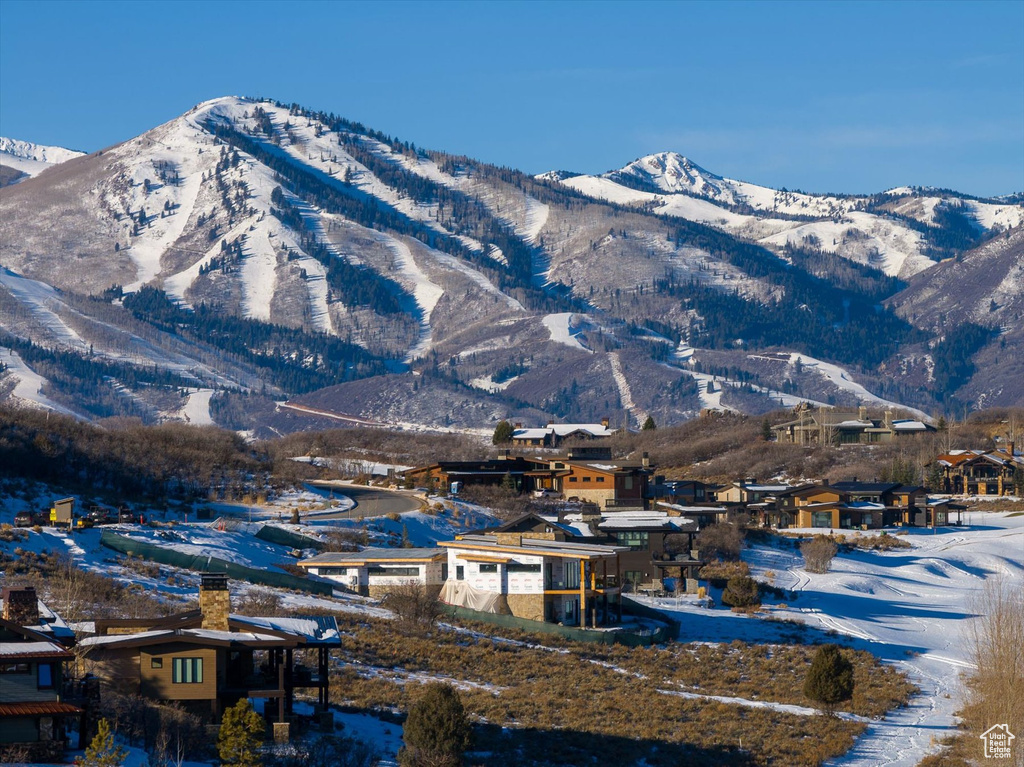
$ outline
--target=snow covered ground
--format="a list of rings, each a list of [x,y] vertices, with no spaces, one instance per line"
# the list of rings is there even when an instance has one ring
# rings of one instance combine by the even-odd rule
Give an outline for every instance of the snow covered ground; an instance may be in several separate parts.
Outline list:
[[[686,599],[638,597],[642,601],[671,614],[682,623],[681,640],[725,642],[735,640],[775,643],[799,635],[805,640],[836,641],[837,636],[850,646],[867,650],[904,671],[921,690],[906,707],[890,713],[884,720],[869,722],[867,731],[847,754],[828,763],[832,767],[909,767],[936,750],[941,739],[954,733],[961,690],[961,674],[971,667],[965,631],[976,614],[973,606],[988,583],[1000,578],[1012,588],[1024,588],[1024,515],[998,512],[971,512],[970,527],[910,530],[905,538],[913,547],[884,553],[860,551],[837,556],[829,574],[808,574],[796,548],[759,545],[747,550],[744,557],[756,577],[798,594],[788,607],[768,608],[759,618],[703,608]],[[804,628],[779,620],[765,620],[767,616],[802,623]]]

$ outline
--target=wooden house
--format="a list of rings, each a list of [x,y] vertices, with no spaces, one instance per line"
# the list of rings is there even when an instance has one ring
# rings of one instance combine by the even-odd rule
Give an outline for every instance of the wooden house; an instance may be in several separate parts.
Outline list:
[[[1024,493],[1024,455],[1016,450],[1015,442],[1009,442],[1006,447],[991,451],[971,450],[959,450],[938,456],[934,462],[940,469],[941,487],[933,489],[939,492],[958,495],[981,495],[998,496]]]
[[[158,701],[174,702],[210,722],[219,722],[224,711],[243,698],[263,698],[265,715],[273,722],[275,740],[288,739],[295,689],[317,689],[319,710],[325,711],[329,701],[329,651],[342,645],[335,618],[322,616],[284,618],[231,615],[227,576],[210,574],[202,576],[199,610],[157,619],[96,620],[96,635],[79,641],[79,668],[97,676],[104,686],[127,694],[135,694]]]
[[[917,486],[905,486],[899,483],[865,482],[850,480],[806,487],[786,495],[783,510],[796,515],[796,526],[803,528],[854,529],[875,529],[895,525],[914,525],[927,500],[925,489]]]
[[[69,669],[76,657],[68,648],[74,644],[74,634],[58,619],[48,621],[39,609],[41,605],[32,587],[22,588],[4,588],[2,593],[3,607],[0,623],[0,762],[13,760],[4,758],[8,754],[33,761],[60,762],[69,744],[65,726],[68,719],[79,720],[79,734],[86,732],[85,710],[72,701]],[[78,747],[84,746],[80,737]]]

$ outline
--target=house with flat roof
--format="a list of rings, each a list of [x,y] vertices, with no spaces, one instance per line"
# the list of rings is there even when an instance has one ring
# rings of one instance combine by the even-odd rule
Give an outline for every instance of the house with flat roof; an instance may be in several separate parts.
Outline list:
[[[415,584],[437,593],[447,577],[447,554],[440,548],[367,548],[357,552],[327,552],[296,563],[311,575],[321,577],[339,584],[346,590],[366,596],[380,598],[393,588],[408,584]]]
[[[530,620],[555,622],[586,627],[621,620],[619,555],[627,549],[622,547],[533,538],[521,533],[497,533],[493,535],[466,535],[437,544],[448,552],[448,575],[441,592],[441,600],[448,604],[485,612],[509,614]]]
[[[900,439],[936,431],[935,427],[928,423],[914,419],[895,419],[892,410],[885,410],[881,418],[869,416],[867,408],[861,405],[856,411],[819,407],[815,411],[805,404],[795,409],[796,419],[771,427],[778,442],[807,445],[814,444],[828,444],[839,445],[888,443]]]

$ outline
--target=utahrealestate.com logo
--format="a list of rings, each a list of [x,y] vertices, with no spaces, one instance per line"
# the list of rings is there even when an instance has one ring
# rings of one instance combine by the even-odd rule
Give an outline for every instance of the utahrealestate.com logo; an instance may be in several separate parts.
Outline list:
[[[991,727],[979,737],[984,741],[984,758],[989,759],[1011,759],[1012,741],[1016,738],[1010,731],[1007,724],[999,724]]]

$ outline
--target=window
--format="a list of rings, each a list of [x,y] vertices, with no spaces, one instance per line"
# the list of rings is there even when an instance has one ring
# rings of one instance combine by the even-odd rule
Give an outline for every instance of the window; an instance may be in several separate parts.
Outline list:
[[[578,561],[568,560],[563,560],[564,583],[565,589],[574,589],[579,587],[580,583],[580,569]]]
[[[368,575],[375,576],[420,576],[420,567],[392,567],[370,566],[368,569]]]
[[[599,483],[604,483],[605,481],[605,477],[603,476],[598,476],[595,480]]]
[[[41,690],[54,688],[53,665],[49,663],[43,663],[38,665],[37,688]]]
[[[832,512],[812,512],[811,517],[812,527],[819,528],[832,528]]]
[[[28,674],[30,670],[28,663],[4,663],[0,665],[0,674]]]
[[[569,478],[569,482],[571,483],[575,483],[578,481],[577,477],[574,476],[570,476]]]
[[[541,573],[541,564],[508,563],[507,568],[509,573]]]
[[[163,658],[151,658],[151,669],[163,669]]]
[[[460,565],[456,565],[456,579],[460,581],[464,579],[464,566]]]
[[[441,563],[441,580],[444,581],[448,580],[449,568],[448,563]]]
[[[326,567],[318,567],[318,575],[347,575],[349,568],[343,567],[328,566]]]
[[[649,532],[627,531],[629,532],[620,532],[616,534],[616,541],[618,546],[626,546],[635,551],[645,550],[649,548]]]
[[[624,583],[630,583],[634,588],[642,582],[642,572],[631,570],[623,572],[623,577]]]
[[[481,563],[479,566],[479,573],[497,573],[497,564],[489,563]]]
[[[624,479],[624,489],[629,490],[633,490],[633,476],[626,476]]]
[[[172,670],[172,682],[176,684],[201,684],[203,681],[203,658],[174,658]]]
[[[588,483],[592,481],[592,478],[589,476],[585,476],[581,479],[584,483]]]

